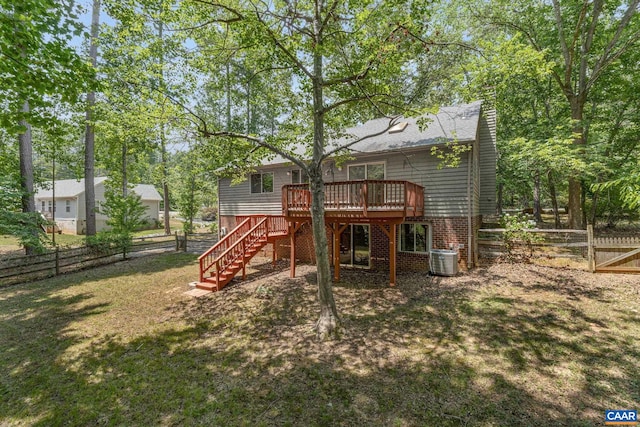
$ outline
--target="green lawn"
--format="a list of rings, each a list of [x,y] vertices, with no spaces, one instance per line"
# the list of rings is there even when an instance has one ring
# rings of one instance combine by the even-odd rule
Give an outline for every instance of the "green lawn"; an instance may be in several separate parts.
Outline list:
[[[317,343],[312,332],[317,310],[313,269],[299,265],[297,278],[289,279],[287,271],[273,271],[268,263],[250,270],[250,279],[198,300],[183,295],[187,283],[197,278],[196,257],[185,253],[142,258],[38,282],[0,289],[0,425],[282,425],[501,426],[602,425],[604,409],[640,408],[640,317],[639,312],[640,276],[593,275],[573,270],[520,265],[488,267],[457,278],[431,278],[415,274],[399,274],[399,287],[388,288],[386,275],[342,269],[343,280],[334,289],[344,328],[339,340]]]
[[[64,234],[55,234],[55,240],[56,244],[64,247],[67,246],[79,246],[84,244],[86,236],[82,235]],[[18,251],[22,249],[19,244],[18,239],[12,236],[4,235],[0,235],[0,253],[11,251]],[[164,233],[163,229],[151,229],[149,230],[142,230],[134,233],[134,237],[139,237]],[[171,220],[171,228],[172,232],[178,231],[182,231],[182,222],[175,220]],[[51,233],[47,234],[48,241],[52,241]],[[204,231],[208,232],[208,229],[202,229],[198,231]]]
[[[72,235],[68,234],[56,234],[55,236],[56,244],[64,246],[73,246],[83,244],[85,236]],[[11,250],[20,250],[20,246],[17,238],[12,236],[4,235],[0,235],[0,247],[4,247],[4,249]],[[51,234],[46,235],[50,241],[51,239]]]

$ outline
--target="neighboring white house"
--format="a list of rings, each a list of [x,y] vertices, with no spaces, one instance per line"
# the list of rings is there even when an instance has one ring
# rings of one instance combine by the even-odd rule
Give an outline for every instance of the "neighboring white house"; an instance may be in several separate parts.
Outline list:
[[[55,209],[55,221],[58,227],[64,232],[74,234],[85,234],[86,228],[85,197],[85,188],[84,179],[78,180],[55,180],[55,202],[53,198],[54,191],[51,180],[45,184],[46,188],[38,188],[35,195],[36,209],[42,213],[50,220]],[[162,197],[153,185],[139,184],[132,187],[132,192],[140,196],[142,204],[146,207],[146,219],[151,223],[157,222],[159,218],[159,207]],[[100,210],[101,204],[105,202],[105,185],[106,177],[95,177],[94,182],[96,209]],[[109,217],[96,212],[96,227],[97,231],[108,229],[106,222]]]

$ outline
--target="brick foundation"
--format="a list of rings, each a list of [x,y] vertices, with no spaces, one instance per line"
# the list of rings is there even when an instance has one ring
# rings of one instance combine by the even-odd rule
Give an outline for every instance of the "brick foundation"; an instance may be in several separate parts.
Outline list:
[[[467,269],[467,253],[469,249],[467,217],[451,217],[445,218],[425,217],[418,220],[407,222],[417,222],[431,224],[431,249],[449,249],[453,248],[458,250],[458,265],[461,270]],[[370,242],[371,270],[389,271],[389,239],[377,224],[370,224]],[[311,225],[306,223],[296,232],[296,259],[300,262],[316,263],[312,234]],[[397,271],[429,271],[429,254],[403,252],[397,251]],[[290,239],[285,237],[274,244],[278,259],[288,259],[290,255]],[[477,256],[476,243],[477,230],[480,228],[482,220],[481,216],[475,216],[472,221],[473,233],[471,248],[472,264],[474,264]],[[220,216],[220,226],[230,231],[235,227],[235,216]],[[329,256],[332,263],[333,243],[333,235],[327,228],[327,237],[329,248]],[[268,244],[262,251],[261,256],[272,257],[274,245]]]

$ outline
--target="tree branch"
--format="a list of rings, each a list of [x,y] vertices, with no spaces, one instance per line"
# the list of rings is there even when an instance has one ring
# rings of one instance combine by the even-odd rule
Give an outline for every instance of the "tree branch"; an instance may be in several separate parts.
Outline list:
[[[552,0],[553,6],[555,22],[558,31],[558,36],[562,54],[564,59],[565,67],[564,80],[564,84],[561,84],[561,87],[569,86],[571,79],[573,61],[572,56],[572,51],[568,47],[565,38],[565,34],[560,7],[558,0]]]
[[[586,87],[591,87],[595,81],[594,76],[598,76],[605,67],[624,53],[629,46],[638,40],[639,32],[634,33],[623,45],[617,52],[612,54],[612,52],[619,41],[622,33],[629,23],[634,14],[636,13],[640,0],[633,0],[626,11],[618,26],[614,35],[608,44],[603,54],[596,63],[593,69],[591,78]]]
[[[268,35],[280,51],[302,72],[309,78],[313,78],[313,76],[304,64],[288,49],[282,43],[276,36],[271,29],[267,23],[263,20],[257,7],[254,4],[255,14],[257,19],[262,25],[265,29]]]
[[[215,19],[211,22],[216,22],[229,23],[241,21],[245,18],[240,12],[226,5],[218,3],[213,1],[201,0],[194,0],[195,2],[211,6],[220,8],[236,16],[231,18],[225,19]]]
[[[209,131],[205,129],[199,129],[200,134],[205,137],[225,137],[239,139],[243,139],[253,143],[259,146],[267,149],[294,163],[298,166],[307,171],[307,165],[302,160],[275,146],[267,142],[262,138],[261,138],[247,134],[228,131]]]
[[[384,134],[396,124],[398,123],[398,119],[402,116],[395,116],[390,118],[387,127],[380,131],[372,134],[367,135],[363,137],[355,139],[355,140],[348,143],[335,148],[325,153],[320,159],[323,160],[335,154],[340,151],[345,150],[354,145],[365,140],[379,136]]]
[[[371,98],[378,97],[387,97],[391,95],[384,93],[366,94],[366,93],[359,96],[354,97],[341,100],[327,106],[323,108],[323,113],[326,113],[335,109],[343,105],[354,102],[370,100]]]
[[[601,0],[595,0],[594,2],[592,19],[583,44],[580,61],[578,88],[577,95],[583,99],[586,93],[587,79],[588,56],[591,50],[594,35],[603,5]],[[581,18],[586,14],[586,10],[587,2],[585,1]]]

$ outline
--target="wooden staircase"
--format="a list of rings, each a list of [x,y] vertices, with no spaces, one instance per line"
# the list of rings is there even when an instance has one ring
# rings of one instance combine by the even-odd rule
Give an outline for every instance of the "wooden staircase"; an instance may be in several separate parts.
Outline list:
[[[197,288],[214,292],[220,290],[225,286],[241,271],[243,280],[246,276],[246,265],[266,244],[273,241],[273,239],[287,235],[286,227],[282,231],[282,226],[285,222],[278,217],[268,216],[251,216],[244,219],[229,233],[221,240],[199,257],[200,273],[199,281],[196,285]]]

